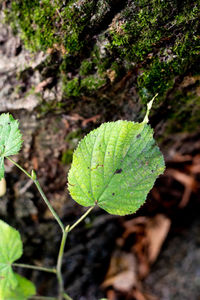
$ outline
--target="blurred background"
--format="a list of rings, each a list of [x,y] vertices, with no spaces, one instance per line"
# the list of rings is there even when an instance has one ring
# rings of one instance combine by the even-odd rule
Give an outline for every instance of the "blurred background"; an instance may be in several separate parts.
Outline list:
[[[69,1],[43,0],[0,0],[0,112],[9,112],[19,120],[24,142],[20,155],[13,158],[29,171],[34,169],[49,200],[65,224],[71,224],[86,210],[71,199],[67,190],[67,174],[71,164],[73,151],[81,138],[91,130],[108,121],[125,120],[142,121],[146,110],[146,104],[157,92],[158,94],[150,115],[150,123],[155,132],[155,138],[165,158],[166,168],[164,175],[160,176],[142,208],[134,215],[123,217],[112,216],[97,208],[69,236],[64,255],[63,270],[66,290],[74,300],[95,300],[106,297],[110,300],[200,300],[200,86],[200,33],[199,16],[200,1],[119,0],[73,0]],[[20,231],[24,244],[24,255],[20,262],[39,265],[54,266],[56,262],[61,232],[31,181],[6,160],[6,178],[0,185],[0,217]],[[56,281],[54,276],[35,271],[18,269],[17,271],[36,283],[38,295],[56,296]]]

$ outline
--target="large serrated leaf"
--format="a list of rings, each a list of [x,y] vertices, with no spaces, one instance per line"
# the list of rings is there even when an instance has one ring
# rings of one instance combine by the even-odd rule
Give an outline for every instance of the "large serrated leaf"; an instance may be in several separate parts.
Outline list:
[[[11,289],[7,290],[5,294],[3,299],[6,300],[26,300],[28,299],[36,293],[36,290],[34,284],[30,281],[23,277],[15,273],[14,274],[17,281],[17,285],[15,289]]]
[[[80,204],[84,206],[92,206],[95,204],[112,214],[122,215],[134,213],[145,201],[147,195],[159,175],[163,173],[165,166],[163,157],[153,138],[153,130],[145,122],[139,123],[124,121],[118,121],[103,124],[98,128],[87,135],[79,144],[74,153],[72,165],[68,177],[68,188],[73,199]]]
[[[15,289],[18,284],[17,278],[16,277],[13,271],[11,266],[13,262],[21,257],[22,253],[22,243],[19,232],[1,220],[0,221],[0,299],[5,299],[3,298],[7,291],[11,289]]]
[[[21,134],[19,130],[19,126],[18,121],[13,118],[9,113],[5,114],[1,114],[0,117],[0,181],[4,176],[4,157],[17,154],[21,148],[22,142]]]

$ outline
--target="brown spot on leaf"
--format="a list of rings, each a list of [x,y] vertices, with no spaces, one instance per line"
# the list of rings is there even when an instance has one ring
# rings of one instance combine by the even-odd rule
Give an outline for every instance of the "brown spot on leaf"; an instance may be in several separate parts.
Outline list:
[[[104,167],[103,163],[102,165],[98,164],[97,165],[97,166],[91,169],[91,171],[95,170],[99,167]]]

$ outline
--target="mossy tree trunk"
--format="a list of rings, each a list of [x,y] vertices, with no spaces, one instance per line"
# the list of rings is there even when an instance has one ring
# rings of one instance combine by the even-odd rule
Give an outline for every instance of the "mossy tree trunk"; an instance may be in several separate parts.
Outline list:
[[[146,0],[128,1],[98,0],[65,1],[47,0],[14,0],[1,3],[3,17],[22,41],[18,46],[15,55],[19,57],[25,47],[37,54],[30,55],[26,65],[19,65],[10,77],[15,76],[14,83],[11,79],[12,91],[3,93],[5,101],[12,99],[12,106],[20,99],[24,102],[16,108],[22,109],[27,107],[37,112],[37,116],[45,116],[48,120],[48,112],[55,116],[61,113],[68,115],[78,113],[83,118],[90,118],[97,115],[98,123],[111,120],[121,119],[137,120],[143,117],[142,107],[158,92],[158,97],[151,116],[151,124],[156,128],[157,136],[163,144],[167,141],[171,141],[171,134],[180,133],[195,133],[199,130],[200,114],[200,56],[199,21],[200,1],[178,0],[174,1]],[[89,125],[85,132],[94,127]],[[7,110],[4,104],[0,110]]]

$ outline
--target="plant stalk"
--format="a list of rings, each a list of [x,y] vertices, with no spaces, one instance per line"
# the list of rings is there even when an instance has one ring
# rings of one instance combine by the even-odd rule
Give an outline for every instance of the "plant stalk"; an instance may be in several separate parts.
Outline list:
[[[57,262],[56,273],[59,285],[59,296],[58,300],[62,300],[63,295],[64,291],[64,284],[62,274],[62,262],[64,251],[66,241],[68,233],[69,225],[68,225],[64,231],[63,233],[60,247]]]
[[[27,264],[13,263],[12,266],[17,267],[32,269],[40,271],[42,271],[56,274],[56,269],[52,268],[41,267]]]
[[[63,233],[65,232],[65,229],[63,224],[59,217],[51,205],[49,201],[43,191],[41,187],[37,178],[33,178],[26,170],[22,168],[19,164],[9,157],[5,157],[9,160],[23,172],[34,182],[41,196],[51,212],[58,223]]]
[[[69,228],[68,232],[72,231],[81,221],[87,217],[87,216],[92,210],[95,206],[93,206],[89,208],[76,222],[71,226]]]
[[[57,266],[56,271],[57,269],[57,277],[59,284],[59,296],[58,300],[62,300],[63,298],[63,297],[68,300],[73,300],[65,293],[64,292],[64,286],[62,274],[61,268],[62,266],[62,262],[64,251],[64,249],[68,233],[76,227],[83,219],[87,217],[87,216],[91,211],[94,207],[95,206],[91,207],[70,227],[70,225],[69,225],[66,227],[62,237],[59,253],[58,255]]]
[[[85,219],[95,206],[90,207],[72,226],[69,225],[65,228],[62,222],[48,200],[41,187],[39,182],[36,177],[36,175],[33,171],[32,175],[30,174],[25,170],[17,163],[9,157],[6,158],[9,160],[23,172],[34,182],[41,196],[54,217],[58,223],[62,231],[62,238],[61,242],[58,256],[56,269],[52,269],[43,267],[31,266],[33,265],[20,264],[14,263],[13,266],[33,269],[43,271],[50,272],[56,274],[58,281],[59,287],[58,296],[58,300],[63,300],[63,296],[65,300],[72,300],[72,298],[65,293],[64,290],[64,284],[62,274],[62,263],[64,251],[65,246],[67,237],[69,232],[73,230],[83,219]],[[55,300],[56,298],[38,296],[34,296],[29,299],[48,300]]]
[[[74,300],[72,298],[65,293],[63,293],[63,295],[64,299],[69,300]]]
[[[38,296],[32,296],[28,299],[31,300],[57,300],[57,298],[53,297]]]
[[[31,179],[33,180],[31,175],[24,169],[16,162],[11,158],[9,157],[5,157],[10,161],[16,166],[24,173]]]
[[[63,235],[65,231],[64,226],[62,222],[57,214],[51,205],[49,201],[43,191],[40,185],[38,180],[36,179],[34,180],[33,180],[35,184],[38,189],[39,192],[49,209],[54,217],[58,223],[63,233]]]

